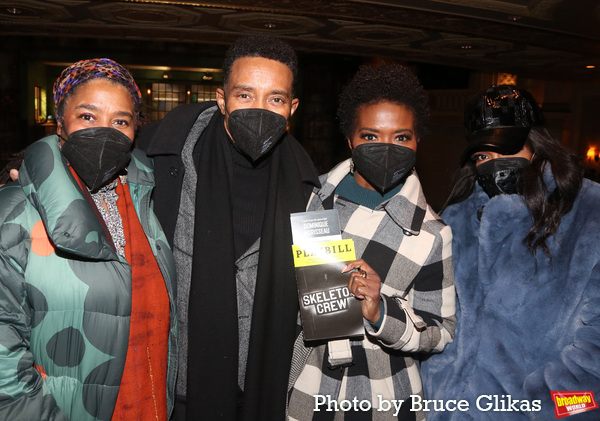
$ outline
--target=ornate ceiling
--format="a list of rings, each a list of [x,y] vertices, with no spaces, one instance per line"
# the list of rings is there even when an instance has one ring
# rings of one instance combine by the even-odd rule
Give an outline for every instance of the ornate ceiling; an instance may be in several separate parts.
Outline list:
[[[267,33],[283,37],[300,52],[313,52],[357,56],[390,58],[410,62],[420,62],[490,71],[526,74],[537,77],[559,78],[564,77],[598,78],[600,73],[600,2],[593,0],[227,0],[216,1],[206,0],[153,1],[140,0],[0,0],[0,32],[3,36],[3,48],[13,39],[46,39],[53,44],[85,39],[118,40],[118,46],[145,50],[178,49],[183,53],[226,45],[244,33]],[[596,69],[585,68],[595,64]]]

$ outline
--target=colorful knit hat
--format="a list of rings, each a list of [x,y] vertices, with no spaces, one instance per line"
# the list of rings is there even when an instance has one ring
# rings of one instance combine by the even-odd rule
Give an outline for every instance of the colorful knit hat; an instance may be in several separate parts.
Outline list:
[[[71,88],[84,82],[92,78],[103,78],[118,81],[127,87],[133,99],[137,109],[139,109],[141,102],[141,94],[139,89],[129,71],[113,60],[106,58],[98,58],[82,60],[77,62],[64,69],[54,85],[53,91],[55,107],[58,113],[60,105],[67,95]]]

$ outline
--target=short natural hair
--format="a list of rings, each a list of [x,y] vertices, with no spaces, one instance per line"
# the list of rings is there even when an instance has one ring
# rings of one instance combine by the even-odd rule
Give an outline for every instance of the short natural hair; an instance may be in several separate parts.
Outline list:
[[[291,70],[293,78],[292,81],[292,87],[294,86],[298,70],[298,60],[295,51],[286,43],[279,39],[268,36],[259,36],[258,35],[244,37],[237,40],[230,46],[226,52],[222,68],[223,72],[223,86],[226,87],[234,63],[237,59],[245,57],[260,57],[275,60],[284,64]]]
[[[396,64],[381,64],[376,67],[362,65],[351,81],[343,90],[339,98],[339,104],[337,115],[342,132],[348,139],[352,136],[358,116],[358,109],[363,105],[377,104],[385,101],[406,106],[412,110],[414,118],[414,126],[417,138],[421,138],[427,134],[427,128],[429,121],[430,113],[428,97],[417,77],[407,67]]]

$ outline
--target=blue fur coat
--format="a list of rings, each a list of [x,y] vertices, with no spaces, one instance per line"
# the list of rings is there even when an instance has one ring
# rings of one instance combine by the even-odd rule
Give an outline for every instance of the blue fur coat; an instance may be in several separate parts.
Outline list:
[[[562,218],[557,235],[546,241],[552,255],[552,261],[539,249],[535,258],[522,241],[532,224],[531,216],[522,197],[518,195],[501,195],[489,199],[479,186],[467,200],[447,208],[442,217],[452,229],[456,288],[458,297],[456,313],[458,319],[454,342],[422,364],[422,371],[426,398],[446,401],[465,399],[470,404],[467,411],[432,411],[427,414],[427,420],[553,420],[555,407],[550,391],[594,391],[596,402],[600,401],[600,185],[586,179],[571,211]],[[600,420],[600,408],[572,416],[568,420]],[[544,178],[552,190],[555,184],[548,168]],[[484,206],[480,221],[476,213]]]

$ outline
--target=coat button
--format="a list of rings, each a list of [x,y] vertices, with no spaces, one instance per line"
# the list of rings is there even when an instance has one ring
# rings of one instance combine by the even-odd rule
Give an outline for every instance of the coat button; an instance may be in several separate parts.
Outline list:
[[[170,170],[170,175],[174,177],[177,177],[178,176],[178,172],[179,172],[178,168],[174,167],[171,167]]]

